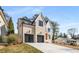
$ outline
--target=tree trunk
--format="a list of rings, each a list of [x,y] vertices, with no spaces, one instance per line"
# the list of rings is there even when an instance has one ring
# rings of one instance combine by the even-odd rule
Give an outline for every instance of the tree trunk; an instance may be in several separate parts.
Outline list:
[[[54,39],[55,34],[54,30],[53,32],[52,43],[54,43],[55,37]]]

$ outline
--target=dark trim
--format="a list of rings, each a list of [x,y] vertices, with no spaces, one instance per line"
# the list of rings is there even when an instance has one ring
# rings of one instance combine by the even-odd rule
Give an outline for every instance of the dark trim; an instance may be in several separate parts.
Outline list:
[[[39,43],[44,42],[44,35],[37,35],[37,42]]]
[[[23,24],[34,26],[36,25],[24,23]]]
[[[34,35],[32,34],[24,34],[25,36],[25,42],[30,42],[30,43],[34,42]]]

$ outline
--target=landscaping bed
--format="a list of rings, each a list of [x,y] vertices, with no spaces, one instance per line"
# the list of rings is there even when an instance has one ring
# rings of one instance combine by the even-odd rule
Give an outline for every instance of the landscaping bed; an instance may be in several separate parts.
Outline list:
[[[67,47],[79,50],[79,45],[69,45],[62,42],[56,42],[58,41],[54,42],[54,44]]]
[[[18,44],[16,45],[4,46],[2,46],[4,47],[0,49],[0,53],[43,53],[41,51],[27,44]]]

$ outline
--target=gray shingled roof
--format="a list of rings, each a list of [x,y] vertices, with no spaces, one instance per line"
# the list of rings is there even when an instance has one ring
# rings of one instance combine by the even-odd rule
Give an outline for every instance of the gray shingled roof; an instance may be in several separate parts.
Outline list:
[[[3,11],[2,7],[0,5],[0,10]]]
[[[25,22],[24,23],[30,24],[29,25],[34,23],[36,19],[39,15],[40,14],[36,14],[32,17],[35,17],[30,19],[29,18],[25,16],[21,18],[19,19]],[[42,19],[43,17],[46,23],[49,21],[48,16],[46,19],[41,13]]]

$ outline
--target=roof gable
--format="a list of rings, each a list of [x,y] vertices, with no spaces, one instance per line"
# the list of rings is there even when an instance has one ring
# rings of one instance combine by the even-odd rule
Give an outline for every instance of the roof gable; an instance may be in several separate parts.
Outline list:
[[[39,15],[35,20],[38,20],[39,18],[43,20],[44,20],[44,17],[41,12]]]

